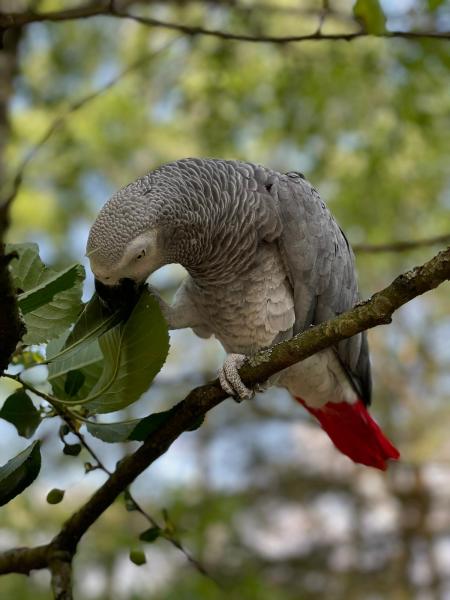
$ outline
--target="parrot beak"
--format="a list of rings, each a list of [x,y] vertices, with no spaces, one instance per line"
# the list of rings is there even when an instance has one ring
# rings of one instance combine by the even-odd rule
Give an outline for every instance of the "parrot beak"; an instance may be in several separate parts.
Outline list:
[[[129,278],[125,278],[120,280],[118,284],[109,286],[95,279],[95,290],[101,301],[110,312],[114,312],[120,310],[121,312],[130,313],[136,303],[145,284],[146,283],[139,283]]]

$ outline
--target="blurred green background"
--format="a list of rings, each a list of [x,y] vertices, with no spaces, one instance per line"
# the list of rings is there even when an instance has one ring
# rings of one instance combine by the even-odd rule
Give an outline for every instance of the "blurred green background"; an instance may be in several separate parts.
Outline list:
[[[190,155],[243,159],[286,171],[300,169],[319,190],[353,244],[380,243],[446,234],[450,229],[450,135],[449,51],[447,41],[362,38],[355,41],[316,41],[285,45],[243,43],[146,28],[130,21],[99,17],[71,22],[33,24],[21,33],[18,49],[18,71],[8,100],[11,129],[2,141],[5,187],[22,159],[55,120],[76,102],[118,78],[115,84],[64,118],[29,164],[13,207],[9,241],[38,241],[45,261],[57,267],[82,260],[89,225],[111,192],[162,163]],[[212,412],[200,430],[186,434],[132,486],[138,500],[160,522],[165,507],[181,541],[222,587],[197,572],[184,556],[164,540],[142,546],[137,537],[147,526],[139,514],[127,513],[122,502],[116,502],[83,539],[75,563],[76,597],[94,600],[232,598],[241,600],[378,599],[450,599],[450,335],[449,286],[444,286],[404,306],[391,324],[370,332],[374,378],[373,413],[401,451],[403,459],[385,474],[355,465],[334,450],[325,434],[282,391],[272,390],[241,406],[228,400]],[[44,471],[37,482],[0,512],[0,549],[46,542],[105,477],[97,472],[84,475],[83,459],[63,455],[55,421],[48,421],[37,432],[44,441]],[[242,32],[288,35],[314,32],[322,5],[331,7],[322,32],[354,31],[351,0],[326,3],[310,0],[227,1],[127,2],[134,10],[166,20]],[[143,415],[172,405],[197,384],[211,378],[224,357],[218,342],[198,340],[190,331],[172,334],[170,358],[150,392],[124,415]],[[438,249],[429,247],[403,253],[357,253],[361,292],[365,298],[391,281],[397,274],[431,257]],[[450,27],[449,3],[436,0],[383,0],[390,29],[444,30]],[[39,572],[28,578],[17,575],[0,578],[1,599],[41,600],[49,597],[47,573]],[[5,421],[0,423],[1,464],[27,444]],[[78,4],[56,0],[3,2],[2,9],[61,9]],[[182,268],[167,267],[152,279],[169,297],[183,276]],[[119,448],[93,440],[93,445],[110,468],[131,445]],[[65,500],[57,506],[46,505],[45,495],[52,486],[66,488]],[[143,547],[148,563],[138,568],[128,560],[129,550]],[[2,401],[12,390],[5,383],[0,391]],[[90,277],[86,285],[86,298],[93,291]],[[34,377],[45,379],[43,367]]]

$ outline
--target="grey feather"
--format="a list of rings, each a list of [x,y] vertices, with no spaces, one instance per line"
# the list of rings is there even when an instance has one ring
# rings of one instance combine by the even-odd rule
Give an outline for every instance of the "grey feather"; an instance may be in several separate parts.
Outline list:
[[[280,177],[278,185],[270,191],[279,199],[283,231],[279,239],[280,248],[289,273],[294,292],[295,316],[294,334],[304,330],[310,326],[332,318],[352,308],[359,300],[353,253],[346,238],[317,192],[304,178],[290,175],[284,178]],[[364,401],[369,405],[371,398],[371,381],[370,364],[366,332],[338,343],[337,353],[340,360]]]

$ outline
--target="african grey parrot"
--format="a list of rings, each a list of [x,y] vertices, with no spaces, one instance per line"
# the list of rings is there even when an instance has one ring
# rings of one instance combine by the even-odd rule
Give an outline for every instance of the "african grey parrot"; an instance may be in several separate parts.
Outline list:
[[[351,308],[359,300],[353,254],[348,241],[317,192],[300,173],[292,172],[283,174],[262,166],[231,160],[189,158],[166,164],[119,190],[102,208],[90,231],[87,250],[99,295],[112,303],[163,265],[179,262],[189,274],[177,291],[172,306],[158,299],[164,315],[171,329],[190,327],[201,337],[215,336],[229,353],[218,375],[223,389],[232,396],[244,399],[252,394],[241,381],[237,370],[247,355],[285,339]],[[387,459],[397,459],[400,455],[365,409],[371,398],[371,374],[366,334],[361,333],[282,371],[270,382],[286,388],[319,422],[337,448],[356,462],[385,470]]]

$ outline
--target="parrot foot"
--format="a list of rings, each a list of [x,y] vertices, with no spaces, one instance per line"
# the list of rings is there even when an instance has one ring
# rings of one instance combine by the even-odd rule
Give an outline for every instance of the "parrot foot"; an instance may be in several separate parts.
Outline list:
[[[238,370],[242,365],[247,357],[242,354],[229,354],[218,373],[220,384],[223,390],[238,402],[247,399],[254,398],[255,392],[245,386],[240,377]]]

